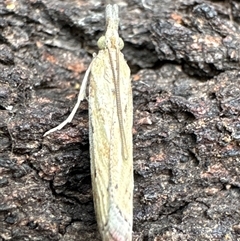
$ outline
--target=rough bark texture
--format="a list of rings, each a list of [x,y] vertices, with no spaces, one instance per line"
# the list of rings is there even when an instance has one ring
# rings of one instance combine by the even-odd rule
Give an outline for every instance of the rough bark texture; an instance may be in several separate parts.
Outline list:
[[[196,0],[162,1],[119,1],[121,18],[120,34],[125,42],[124,54],[132,70],[134,102],[134,175],[135,179],[134,200],[134,240],[144,241],[177,240],[240,240],[240,63],[240,5],[238,1],[201,1]],[[88,134],[88,101],[83,102],[73,121],[62,130],[43,138],[43,133],[63,121],[68,115],[76,100],[80,81],[91,59],[91,54],[97,51],[96,42],[104,30],[104,1],[89,1],[5,0],[0,2],[0,206],[0,240],[41,241],[58,240],[65,241],[84,240],[100,240],[95,219],[91,188]]]

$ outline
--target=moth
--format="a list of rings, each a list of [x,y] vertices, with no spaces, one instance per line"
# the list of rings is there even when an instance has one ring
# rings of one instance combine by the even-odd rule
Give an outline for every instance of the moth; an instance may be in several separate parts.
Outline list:
[[[80,103],[84,98],[88,78],[90,75],[89,92],[89,136],[90,142],[91,174],[94,205],[99,231],[103,241],[132,241],[133,199],[133,165],[132,142],[133,109],[130,70],[121,51],[124,44],[118,33],[119,20],[118,9],[118,5],[106,5],[106,30],[105,35],[98,40],[99,51],[92,61],[86,73],[78,96],[78,100],[69,117],[59,125],[45,133],[44,136],[50,133],[60,129],[72,120]]]

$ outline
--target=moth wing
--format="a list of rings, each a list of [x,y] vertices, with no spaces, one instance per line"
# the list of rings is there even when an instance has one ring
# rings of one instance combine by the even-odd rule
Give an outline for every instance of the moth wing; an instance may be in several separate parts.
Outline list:
[[[116,94],[113,76],[113,71],[110,67],[109,53],[105,50],[101,50],[98,55],[93,61],[90,79],[89,94],[90,145],[91,161],[91,167],[92,183],[95,211],[100,232],[103,237],[109,236],[109,240],[131,240],[132,233],[132,214],[133,206],[132,202],[133,188],[133,172],[132,149],[132,120],[133,116],[132,109],[132,99],[130,75],[130,71],[122,53],[119,53],[119,64],[120,68],[119,77],[119,88],[121,99],[121,103],[123,118],[124,131],[128,150],[127,159],[124,159],[122,149],[121,134],[119,124],[116,102]],[[116,56],[116,50],[112,50],[112,56]]]

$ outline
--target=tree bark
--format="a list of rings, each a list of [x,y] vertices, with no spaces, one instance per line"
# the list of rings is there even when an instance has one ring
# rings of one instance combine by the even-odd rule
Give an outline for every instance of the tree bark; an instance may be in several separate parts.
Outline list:
[[[133,240],[145,241],[176,240],[240,240],[240,206],[239,202],[240,172],[240,109],[239,44],[240,40],[239,15],[240,4],[236,1],[196,1],[192,0],[166,1],[135,1],[130,2],[124,1],[119,2],[121,19],[119,32],[125,43],[124,53],[132,72],[132,79],[134,110],[134,125],[133,129],[134,147],[134,217]],[[0,241],[7,240],[49,240],[74,241],[99,240],[92,199],[90,168],[88,125],[88,101],[83,101],[73,121],[63,129],[43,138],[44,133],[66,119],[76,101],[81,80],[94,52],[98,52],[96,42],[104,32],[104,3],[100,1],[66,1],[26,0],[10,1],[6,0],[0,3],[0,188]]]

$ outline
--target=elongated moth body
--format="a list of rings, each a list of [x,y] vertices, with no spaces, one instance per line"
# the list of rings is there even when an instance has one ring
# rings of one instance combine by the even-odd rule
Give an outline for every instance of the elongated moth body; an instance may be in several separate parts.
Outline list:
[[[106,10],[106,35],[99,39],[98,44],[101,49],[93,62],[90,78],[89,95],[90,142],[91,164],[92,184],[95,210],[100,233],[101,233],[103,241],[128,241],[132,240],[132,214],[133,206],[132,202],[133,188],[133,172],[132,141],[132,121],[133,117],[132,102],[132,96],[130,76],[130,70],[120,50],[123,46],[123,41],[119,38],[118,31],[118,26],[119,22],[117,5],[107,5]]]
[[[44,136],[61,128],[71,121],[82,99],[84,99],[88,76],[90,72],[89,97],[89,123],[90,128],[89,135],[90,141],[91,171],[93,195],[95,211],[100,234],[103,241],[132,241],[133,199],[133,167],[132,144],[132,129],[133,119],[131,81],[130,80],[130,70],[125,60],[123,55],[120,51],[123,47],[123,42],[118,33],[119,18],[117,5],[106,5],[106,34],[99,39],[98,44],[100,49],[98,55],[94,58],[87,71],[80,90],[77,102],[69,117],[61,124],[45,133]]]

